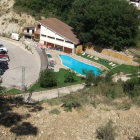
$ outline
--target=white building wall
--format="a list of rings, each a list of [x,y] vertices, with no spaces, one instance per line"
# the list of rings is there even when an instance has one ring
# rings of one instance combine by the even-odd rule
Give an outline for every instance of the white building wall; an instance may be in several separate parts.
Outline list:
[[[56,34],[55,38],[56,36],[56,38],[64,40],[64,38],[57,34]]]
[[[54,44],[66,47],[74,49],[72,48],[74,48],[74,44],[66,43],[68,42],[56,40],[57,37],[58,39],[67,40],[63,37],[62,37],[56,33],[52,31],[49,29],[48,29],[45,27],[41,25],[41,30],[40,34],[45,35],[46,35],[46,37],[42,36],[40,36],[40,43],[43,44],[44,44],[44,41]],[[56,38],[55,39],[48,38],[48,36],[52,37]]]
[[[29,33],[32,33],[32,30],[30,28]]]
[[[74,44],[70,44],[66,42],[64,42],[57,40],[46,37],[40,36],[40,43],[44,44],[44,41],[57,45],[63,46],[66,47],[74,49],[72,48],[74,48]],[[43,42],[42,43],[42,41],[43,41]]]
[[[55,32],[54,32],[47,28],[43,26],[41,26],[41,34],[49,36],[56,38],[63,39],[64,41],[64,38],[59,35]]]

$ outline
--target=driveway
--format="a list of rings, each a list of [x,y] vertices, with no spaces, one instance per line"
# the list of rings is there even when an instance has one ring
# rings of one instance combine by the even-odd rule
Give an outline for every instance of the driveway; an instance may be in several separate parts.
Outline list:
[[[36,46],[34,42],[32,40],[28,39],[26,39],[25,42],[26,44],[32,46],[38,53],[40,57],[41,65],[41,70],[40,68],[41,71],[46,69],[47,67],[47,61],[43,53],[41,48]]]
[[[0,39],[0,44],[3,44],[8,50],[8,54],[10,58],[9,67],[9,69],[5,71],[4,75],[2,75],[2,79],[3,81],[2,86],[4,86],[8,88],[14,85],[20,87],[21,87],[22,75],[22,66],[26,67],[25,68],[25,85],[29,86],[31,84],[37,80],[39,75],[39,69],[40,71],[39,64],[39,63],[36,58],[35,55],[21,48],[19,42],[18,44],[18,40],[17,43],[16,43],[5,40]]]

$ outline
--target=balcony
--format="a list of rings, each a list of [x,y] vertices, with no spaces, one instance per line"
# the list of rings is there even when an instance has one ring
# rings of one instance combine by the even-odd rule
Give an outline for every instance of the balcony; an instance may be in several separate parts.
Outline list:
[[[22,33],[25,35],[30,36],[34,36],[34,33],[24,32]]]

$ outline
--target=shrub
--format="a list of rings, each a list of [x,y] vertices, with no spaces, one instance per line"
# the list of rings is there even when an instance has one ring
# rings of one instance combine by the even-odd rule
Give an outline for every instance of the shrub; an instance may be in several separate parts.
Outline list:
[[[109,71],[108,71],[105,76],[104,79],[105,82],[111,83],[113,78],[112,75],[113,74]]]
[[[132,79],[126,81],[123,85],[123,90],[126,94],[127,93],[132,97],[134,97],[140,95],[139,82],[139,78],[138,77],[135,77],[131,78]]]
[[[116,131],[116,127],[113,126],[113,123],[110,119],[107,124],[104,126],[99,127],[99,129],[97,129],[97,138],[103,140],[115,140],[115,138],[117,135],[118,134],[114,131]]]
[[[91,103],[94,107],[96,109],[98,104],[100,103],[99,100],[93,100]]]
[[[54,109],[50,111],[49,110],[49,114],[56,114],[56,115],[60,114],[60,111],[58,109]]]
[[[65,111],[72,111],[72,108],[76,108],[81,106],[80,100],[72,95],[73,96],[69,96],[66,100],[61,101],[63,102],[63,105],[60,107],[64,107]]]
[[[134,140],[140,140],[140,137],[136,136],[135,135]]]
[[[40,73],[39,83],[40,81],[40,86],[44,88],[56,86],[57,84],[57,79],[55,73],[49,69],[47,69],[43,71]]]
[[[97,76],[95,75],[93,70],[88,70],[90,71],[86,71],[86,76],[85,80],[86,86],[91,86],[93,84],[97,86],[99,83],[100,82],[102,81],[102,77],[101,76]]]
[[[64,82],[67,82],[65,83],[70,82],[71,83],[75,81],[74,77],[76,74],[73,70],[69,69],[66,71],[68,71],[64,76],[65,80],[64,78]]]

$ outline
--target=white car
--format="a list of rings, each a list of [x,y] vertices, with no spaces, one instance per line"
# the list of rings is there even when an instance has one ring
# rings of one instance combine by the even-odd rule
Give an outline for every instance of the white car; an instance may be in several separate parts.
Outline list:
[[[8,52],[7,48],[5,47],[1,44],[0,45],[0,51],[4,51],[3,50],[7,52]]]
[[[9,61],[9,58],[7,57],[2,57],[1,59],[0,57],[0,61]]]

